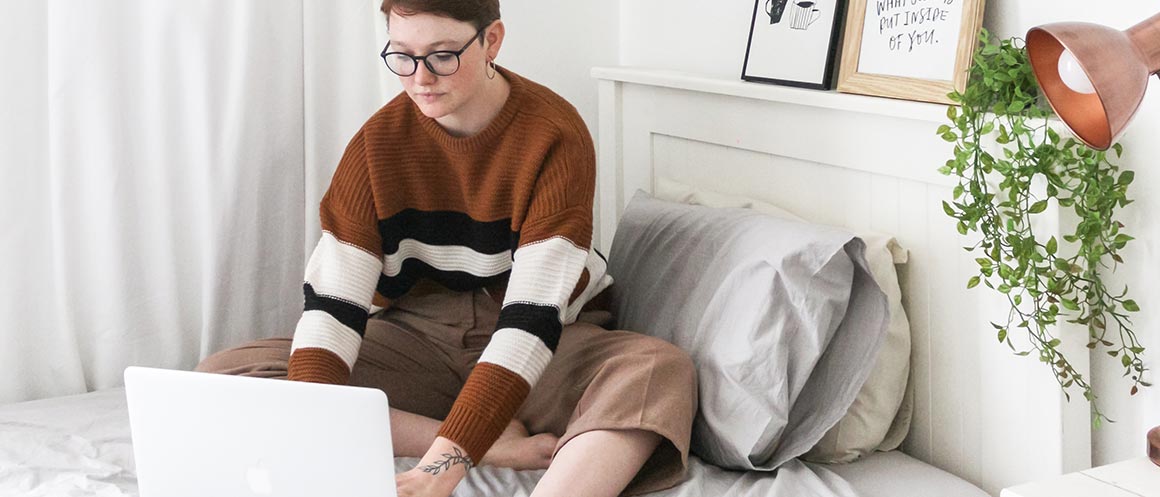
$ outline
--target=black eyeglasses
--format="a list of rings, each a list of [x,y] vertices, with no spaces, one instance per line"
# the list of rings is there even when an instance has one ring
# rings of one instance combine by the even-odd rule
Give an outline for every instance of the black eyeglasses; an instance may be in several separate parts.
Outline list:
[[[481,28],[459,51],[435,51],[423,56],[417,56],[401,52],[389,52],[390,41],[384,48],[380,55],[389,69],[394,73],[402,77],[409,77],[417,71],[419,61],[421,60],[430,72],[439,76],[452,76],[459,68],[461,54],[467,50],[476,40],[480,38],[486,28]]]

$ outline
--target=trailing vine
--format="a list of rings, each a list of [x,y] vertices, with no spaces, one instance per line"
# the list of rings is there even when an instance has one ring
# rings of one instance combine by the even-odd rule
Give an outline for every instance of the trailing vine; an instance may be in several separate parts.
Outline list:
[[[1059,319],[1087,327],[1089,349],[1102,349],[1123,367],[1125,377],[1131,377],[1131,396],[1150,384],[1144,381],[1143,347],[1132,328],[1130,314],[1140,310],[1136,302],[1128,298],[1126,286],[1121,293],[1109,289],[1101,277],[1102,269],[1114,270],[1123,260],[1119,253],[1132,238],[1114,217],[1116,210],[1133,202],[1126,195],[1135,174],[1112,163],[1107,152],[1093,150],[1071,138],[1062,138],[1049,122],[1052,112],[1041,97],[1021,39],[997,39],[984,29],[979,34],[980,47],[975,54],[966,90],[948,95],[960,106],[950,106],[947,113],[950,124],[939,126],[938,135],[955,144],[954,155],[939,172],[959,178],[951,202],[942,202],[945,213],[956,220],[959,234],[977,236],[979,241],[966,249],[976,254],[979,273],[968,280],[968,289],[982,284],[1007,297],[1011,308],[1005,322],[992,323],[998,338],[1020,356],[1036,352],[1040,360],[1049,365],[1069,401],[1069,389],[1078,388],[1090,405],[1095,425],[1106,419],[1099,408],[1089,379],[1077,371],[1061,349],[1062,339],[1055,334]],[[1032,219],[1053,204],[1072,209],[1079,220],[1074,232],[1059,239],[1036,237]],[[1030,349],[1015,344],[1011,338],[1018,331],[1025,332]],[[1123,153],[1119,143],[1112,146],[1117,160]]]

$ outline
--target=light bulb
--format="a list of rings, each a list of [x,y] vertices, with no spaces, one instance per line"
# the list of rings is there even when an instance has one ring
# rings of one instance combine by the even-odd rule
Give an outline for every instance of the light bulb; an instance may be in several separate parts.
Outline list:
[[[1070,51],[1065,49],[1060,55],[1058,63],[1058,73],[1063,83],[1069,88],[1077,93],[1088,94],[1096,93],[1094,87],[1077,59]]]

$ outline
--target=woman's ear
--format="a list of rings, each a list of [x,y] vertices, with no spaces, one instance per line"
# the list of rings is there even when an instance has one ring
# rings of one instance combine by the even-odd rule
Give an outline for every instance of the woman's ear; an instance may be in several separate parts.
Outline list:
[[[489,60],[493,60],[497,58],[500,49],[505,35],[505,27],[502,20],[495,20],[485,31],[484,36],[486,52]]]

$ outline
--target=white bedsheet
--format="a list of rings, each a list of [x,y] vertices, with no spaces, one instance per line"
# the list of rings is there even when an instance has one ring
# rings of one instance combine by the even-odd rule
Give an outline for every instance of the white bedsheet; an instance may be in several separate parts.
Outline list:
[[[136,478],[123,388],[80,395],[0,406],[0,496],[87,496],[108,497],[137,495]],[[935,495],[943,497],[986,497],[984,492],[962,480],[899,452],[876,454],[849,465],[818,465],[792,461],[774,473],[727,471],[692,458],[688,481],[678,487],[651,495],[657,497],[690,497],[711,496],[734,497],[923,497]],[[527,496],[544,471],[523,471],[481,466],[472,471],[467,481],[456,490],[455,496]],[[417,458],[398,458],[396,470],[401,471],[413,467]]]

